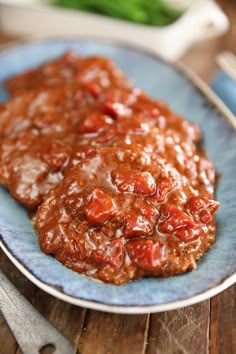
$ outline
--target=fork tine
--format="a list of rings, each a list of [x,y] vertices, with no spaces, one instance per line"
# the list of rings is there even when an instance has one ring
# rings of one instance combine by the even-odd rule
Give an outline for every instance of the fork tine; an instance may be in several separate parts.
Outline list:
[[[236,71],[236,57],[231,53],[230,52],[229,58],[231,66],[235,68]]]
[[[220,53],[216,58],[216,60],[219,66],[231,77],[235,80],[236,80],[236,58],[231,52],[227,51]]]
[[[222,68],[226,68],[227,67],[233,69],[235,65],[234,66],[234,62],[232,58],[229,53],[226,53],[221,56],[220,55],[218,62],[219,60],[220,65],[224,67]]]
[[[223,56],[224,58],[232,67],[236,67],[236,57],[232,54],[234,53],[232,53],[228,51],[228,52],[223,53]]]

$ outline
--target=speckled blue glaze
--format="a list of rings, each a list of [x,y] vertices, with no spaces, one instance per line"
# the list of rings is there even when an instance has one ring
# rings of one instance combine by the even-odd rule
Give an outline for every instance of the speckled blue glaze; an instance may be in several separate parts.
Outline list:
[[[222,175],[217,188],[217,198],[220,202],[221,206],[217,214],[217,240],[213,247],[198,263],[198,268],[190,273],[165,279],[143,279],[119,287],[100,283],[82,276],[66,268],[51,257],[42,254],[39,248],[36,235],[28,218],[26,210],[11,198],[6,190],[0,188],[0,230],[2,242],[11,254],[32,274],[38,279],[52,288],[56,288],[60,293],[69,295],[77,299],[87,300],[95,305],[101,303],[110,306],[111,312],[113,306],[118,306],[127,307],[147,306],[147,312],[152,305],[173,304],[177,301],[184,301],[215,287],[236,272],[236,133],[226,119],[215,111],[202,94],[195,88],[191,82],[172,66],[149,54],[130,48],[118,45],[89,40],[51,40],[53,41],[30,43],[13,47],[0,52],[0,81],[20,71],[34,66],[47,59],[55,57],[67,49],[71,49],[84,55],[99,54],[107,56],[114,60],[132,79],[135,84],[148,92],[154,97],[158,97],[167,101],[173,110],[199,124],[203,132],[205,149],[214,162],[218,172]],[[4,101],[8,95],[0,85],[0,100]]]

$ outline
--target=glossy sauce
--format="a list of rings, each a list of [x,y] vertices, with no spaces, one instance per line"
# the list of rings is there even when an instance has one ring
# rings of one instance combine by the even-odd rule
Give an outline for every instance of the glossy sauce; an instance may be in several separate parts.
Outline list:
[[[142,146],[132,145],[124,148],[108,147],[95,148],[85,147],[77,151],[77,159],[73,161],[73,166],[69,168],[63,181],[58,188],[51,192],[49,198],[38,208],[36,223],[41,249],[46,253],[53,254],[59,261],[81,273],[118,285],[146,275],[165,276],[181,273],[196,268],[196,262],[210,246],[214,240],[215,230],[214,213],[218,207],[218,203],[202,195],[192,188],[185,177],[181,176],[177,170],[164,159],[158,158]]]
[[[186,120],[171,111],[163,102],[154,100],[139,89],[131,87],[129,80],[107,59],[98,57],[84,59],[68,53],[61,58],[8,80],[6,85],[16,97],[0,107],[0,182],[9,189],[13,196],[30,210],[39,206],[36,216],[35,226],[39,236],[41,251],[52,255],[68,267],[88,276],[119,285],[144,276],[169,276],[196,268],[196,262],[210,247],[215,239],[215,225],[214,214],[220,204],[214,200],[215,172],[213,164],[197,146],[202,135],[197,125]]]

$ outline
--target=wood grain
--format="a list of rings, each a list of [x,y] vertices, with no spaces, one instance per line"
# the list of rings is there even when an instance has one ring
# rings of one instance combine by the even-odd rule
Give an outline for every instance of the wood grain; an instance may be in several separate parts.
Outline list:
[[[228,50],[236,54],[236,4],[235,0],[219,0],[217,1],[230,20],[230,27],[228,32],[224,36],[212,40],[199,43],[186,53],[186,55],[180,60],[190,67],[201,77],[209,83],[218,68],[216,64],[215,58],[217,54],[223,51]],[[210,354],[232,354],[236,353],[236,284],[211,300],[210,333]]]
[[[211,316],[210,339],[210,354],[235,354],[236,352],[236,284],[219,295],[215,296],[211,301]]]
[[[0,267],[12,282],[35,307],[40,312],[57,328],[69,339],[78,347],[80,338],[83,328],[85,316],[87,310],[82,308],[71,305],[59,300],[39,289],[17,270],[14,266],[8,259],[4,253],[0,249]],[[11,354],[13,353],[20,354],[21,352],[19,348],[13,351],[10,348],[17,347],[16,342],[9,333],[8,326],[0,319],[0,354]],[[9,350],[7,345],[5,350],[2,352],[2,342],[6,345],[2,336],[4,332],[8,333],[5,338],[9,338]]]
[[[0,267],[3,271],[38,310],[75,344],[80,354],[186,354],[236,354],[236,284],[211,300],[192,306],[178,310],[158,314],[146,315],[117,315],[83,309],[65,303],[56,299],[37,288],[31,283],[17,270],[0,250]],[[208,83],[218,68],[215,61],[216,54],[227,49],[236,53],[236,0],[217,0],[229,17],[231,25],[227,34],[218,38],[198,43],[185,54],[180,60],[191,68]],[[19,354],[20,351],[4,320],[0,314],[0,354]],[[5,35],[0,35],[0,45],[16,39]]]
[[[149,322],[149,315],[117,315],[101,312],[93,311],[89,311],[86,319],[85,326],[80,345],[81,350],[80,354],[89,354],[93,353],[100,354],[138,354],[144,353],[147,333]]]
[[[209,341],[209,337],[208,333],[209,327],[210,313],[209,308],[210,304],[209,300],[195,305],[173,311],[156,314],[151,315],[149,332],[146,351],[145,354],[164,354],[168,353],[181,354],[203,354],[208,353]]]

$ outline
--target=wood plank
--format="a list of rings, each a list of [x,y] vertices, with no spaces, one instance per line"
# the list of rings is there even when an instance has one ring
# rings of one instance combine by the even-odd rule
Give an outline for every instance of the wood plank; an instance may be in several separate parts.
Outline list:
[[[210,338],[210,354],[232,354],[236,353],[236,284],[222,293],[218,295],[211,299],[211,315]]]
[[[79,341],[82,331],[86,312],[86,309],[71,305],[57,299],[38,288],[33,284],[15,268],[15,267],[8,259],[0,249],[0,267],[3,271],[13,283],[22,293],[35,307],[40,312],[57,328],[69,339],[74,343],[77,349]],[[6,339],[0,335],[0,349]],[[4,351],[4,354],[12,354],[12,351]],[[22,353],[18,347],[17,354]]]
[[[9,327],[0,313],[0,353],[3,354],[12,354],[17,352],[18,345],[16,341],[10,331]],[[21,288],[24,287],[24,286],[20,279],[21,277],[17,272],[15,273],[13,265],[11,263],[1,249],[0,250],[0,267],[1,269],[8,277],[18,288],[20,290],[19,282],[20,283],[22,284]]]
[[[144,353],[145,345],[149,322],[149,315],[118,315],[94,311],[89,311],[87,315],[86,324],[83,334],[81,338],[80,351],[81,354],[90,354],[94,353],[99,354],[139,354]]]
[[[165,354],[169,353],[180,354],[207,354],[209,345],[209,337],[208,333],[210,316],[210,301],[206,301],[201,303],[188,307],[173,311],[155,314],[151,314],[148,339],[145,354]]]
[[[40,312],[63,334],[74,344],[75,348],[79,348],[79,341],[82,333],[86,312],[87,310],[64,302],[54,298],[54,297],[40,290],[38,290],[32,302],[36,309]],[[20,348],[15,354],[21,354]],[[51,351],[44,351],[43,354],[47,354]]]
[[[225,35],[210,41],[202,41],[189,50],[184,56],[181,61],[190,67],[202,78],[206,81],[209,82],[218,69],[215,59],[216,55],[222,51],[229,50],[236,53],[235,43],[236,41],[236,13],[235,0],[216,0],[228,17],[230,22],[230,26],[229,30]],[[211,300],[211,306],[210,349],[211,354],[226,354],[236,353],[236,311],[235,309],[236,285],[232,288],[227,290]]]
[[[34,297],[36,290],[37,292],[37,287],[29,281],[28,280],[27,278],[23,276],[19,270],[17,270],[17,269],[7,257],[1,249],[0,250],[0,267],[1,269],[6,275],[24,296],[30,300],[30,299]]]
[[[146,348],[146,354],[178,353],[201,354],[207,353],[207,341],[209,314],[209,301],[185,309],[152,315],[150,322],[150,330],[148,334],[148,344]],[[145,342],[148,326],[148,316],[133,316],[111,315],[89,311],[81,342],[81,354],[120,353],[139,354],[144,353]],[[78,346],[78,344],[84,318],[86,311],[56,300],[39,290],[17,271],[0,251],[0,267],[30,301],[66,335]],[[227,354],[236,353],[236,316],[235,307],[236,285],[233,292],[232,288],[214,298],[211,303],[211,354]],[[236,31],[236,15],[235,0],[218,0],[229,17],[232,24],[230,31],[223,37],[198,44],[187,53],[182,60],[208,82],[217,68],[215,61],[215,54],[225,49],[235,51]],[[11,354],[15,353],[17,345],[2,317],[0,317],[0,354]],[[1,36],[0,43],[13,39]],[[199,343],[203,337],[203,344]],[[173,348],[172,353],[168,348]],[[203,350],[199,350],[199,344]]]

